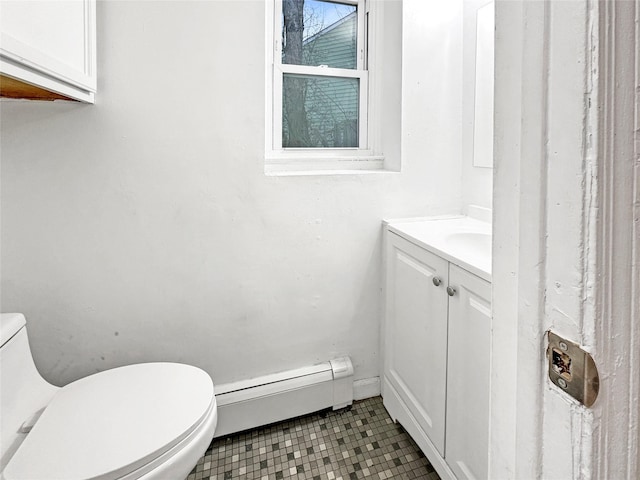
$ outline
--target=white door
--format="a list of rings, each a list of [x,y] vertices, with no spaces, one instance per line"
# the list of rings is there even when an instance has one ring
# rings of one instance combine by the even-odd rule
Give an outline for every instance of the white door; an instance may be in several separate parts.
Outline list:
[[[449,298],[449,331],[447,403],[447,414],[446,461],[459,480],[468,479],[482,480],[488,478],[488,439],[491,323],[491,284],[452,264],[449,273],[449,286],[455,290]]]
[[[396,392],[439,452],[444,457],[447,339],[447,296],[448,262],[389,232],[387,238],[387,314],[385,326],[385,380]]]

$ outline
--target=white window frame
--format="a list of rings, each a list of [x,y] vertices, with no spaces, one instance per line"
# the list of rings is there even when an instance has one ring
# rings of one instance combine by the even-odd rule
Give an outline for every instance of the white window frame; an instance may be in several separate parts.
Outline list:
[[[270,172],[301,170],[378,170],[383,168],[384,160],[381,155],[376,155],[370,141],[372,137],[370,73],[371,64],[370,53],[366,50],[372,46],[370,24],[371,2],[366,0],[338,0],[337,3],[356,6],[357,10],[357,62],[356,69],[348,69],[314,66],[283,64],[281,60],[282,52],[281,30],[282,0],[267,0],[266,5],[266,64],[267,77],[266,86],[266,139],[265,171]],[[284,73],[314,77],[355,78],[359,79],[358,147],[318,148],[282,148],[282,98]]]

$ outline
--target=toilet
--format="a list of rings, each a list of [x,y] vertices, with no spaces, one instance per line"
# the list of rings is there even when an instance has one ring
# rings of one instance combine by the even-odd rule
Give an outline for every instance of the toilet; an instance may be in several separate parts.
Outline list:
[[[217,409],[212,380],[206,372],[193,366],[174,363],[144,363],[116,368],[91,375],[59,388],[47,383],[37,371],[29,348],[25,317],[21,314],[2,314],[0,321],[0,469],[2,480],[134,480],[184,480],[208,447],[213,437],[217,421]]]

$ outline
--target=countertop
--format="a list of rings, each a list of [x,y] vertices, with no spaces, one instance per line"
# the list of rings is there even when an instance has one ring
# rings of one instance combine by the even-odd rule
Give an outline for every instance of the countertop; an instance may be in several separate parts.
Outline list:
[[[492,231],[491,224],[468,216],[449,216],[450,217],[414,218],[384,221],[388,230],[400,236],[410,242],[422,247],[431,252],[490,282],[492,258],[491,251],[491,237]]]

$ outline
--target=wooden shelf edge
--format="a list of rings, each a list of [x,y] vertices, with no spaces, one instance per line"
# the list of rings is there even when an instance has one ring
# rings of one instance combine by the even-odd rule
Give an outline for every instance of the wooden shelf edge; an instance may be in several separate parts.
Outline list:
[[[39,87],[13,78],[5,75],[0,74],[0,97],[5,98],[19,99],[38,100],[48,101],[59,100],[76,101],[75,99],[53,92],[44,89]]]

